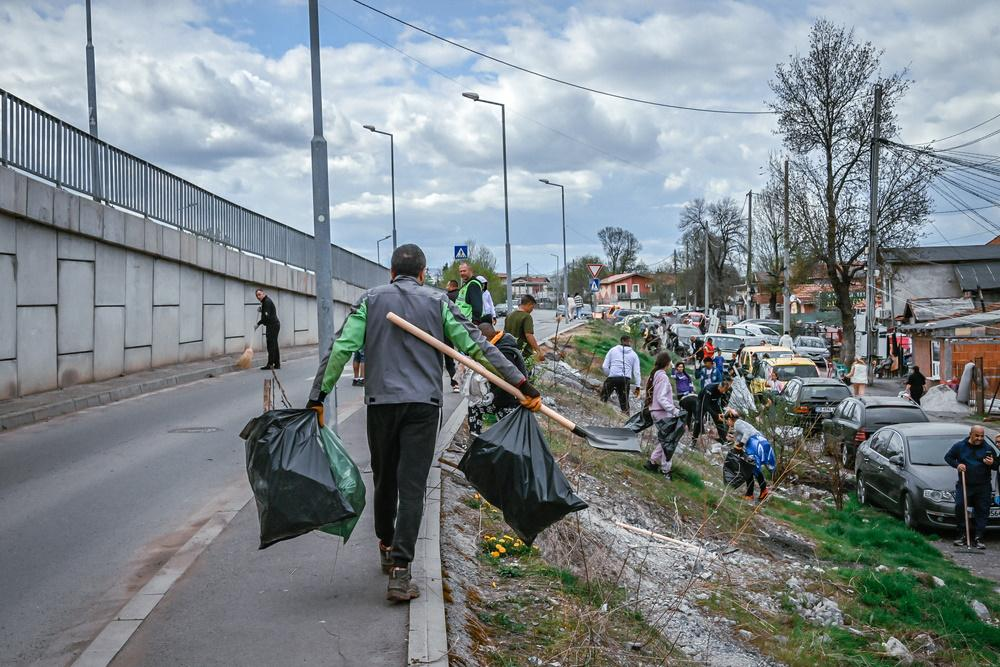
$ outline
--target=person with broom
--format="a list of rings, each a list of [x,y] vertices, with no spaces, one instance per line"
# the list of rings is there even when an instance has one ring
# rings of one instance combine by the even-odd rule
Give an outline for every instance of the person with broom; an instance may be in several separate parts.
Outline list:
[[[972,546],[983,551],[986,547],[983,540],[991,503],[991,483],[992,471],[1000,468],[1000,460],[993,456],[993,452],[985,443],[985,431],[982,425],[973,425],[970,430],[968,437],[954,444],[945,455],[944,460],[959,472],[959,478],[956,484],[955,495],[955,514],[959,536],[954,542],[955,546]],[[969,521],[967,507],[972,507],[974,516],[974,536],[969,534]]]
[[[375,533],[379,540],[379,557],[383,572],[389,575],[386,598],[392,602],[407,601],[419,596],[419,588],[412,582],[410,568],[423,511],[427,477],[433,458],[443,397],[441,354],[430,346],[414,340],[412,336],[386,319],[390,311],[455,347],[459,351],[492,368],[523,393],[522,406],[535,411],[541,407],[540,394],[511,362],[504,357],[440,290],[424,286],[426,259],[422,250],[412,243],[398,246],[392,254],[390,270],[391,283],[368,290],[353,307],[333,345],[319,366],[307,406],[316,410],[322,424],[324,402],[354,351],[367,348],[365,403],[367,407],[367,430],[374,486],[373,501]]]

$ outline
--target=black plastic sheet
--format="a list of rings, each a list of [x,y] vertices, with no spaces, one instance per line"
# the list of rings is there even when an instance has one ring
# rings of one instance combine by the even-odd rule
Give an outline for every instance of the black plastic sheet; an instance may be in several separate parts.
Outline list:
[[[355,509],[339,487],[322,439],[316,411],[309,409],[271,410],[249,422],[240,434],[245,439],[247,473],[255,497],[260,523],[260,548],[264,549],[278,542],[358,517],[361,508]]]
[[[648,407],[644,407],[643,409],[633,415],[625,422],[624,427],[635,433],[639,433],[647,429],[653,425],[654,421]]]
[[[484,498],[503,512],[505,521],[523,541],[530,545],[541,531],[570,513],[587,508],[587,504],[576,496],[551,454],[533,412],[519,408],[477,437],[459,464],[459,468]]]

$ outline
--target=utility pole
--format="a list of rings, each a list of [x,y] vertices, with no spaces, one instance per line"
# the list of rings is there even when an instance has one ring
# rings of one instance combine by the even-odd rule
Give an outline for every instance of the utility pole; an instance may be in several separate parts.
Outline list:
[[[874,363],[878,340],[877,323],[875,315],[876,287],[876,234],[878,218],[878,183],[882,90],[881,85],[876,85],[874,93],[874,127],[871,148],[870,189],[870,209],[868,238],[868,254],[866,272],[866,361],[868,368],[868,385],[872,384],[874,375]]]
[[[704,228],[705,240],[705,247],[704,282],[704,297],[705,317],[709,317],[710,290],[709,289],[709,256],[710,250],[708,229],[706,224]]]
[[[86,14],[86,24],[87,42],[85,51],[88,93],[88,112],[89,132],[94,140],[91,145],[92,194],[96,200],[100,200],[102,196],[101,173],[99,161],[99,151],[97,142],[98,136],[97,101],[96,96],[96,71],[94,47],[92,39],[92,29],[91,4],[90,0],[86,0],[85,6]]]
[[[309,0],[309,9],[313,127],[313,136],[311,140],[311,157],[316,289],[319,357],[321,361],[332,346],[334,330],[332,283],[332,252],[330,247],[328,158],[327,145],[323,133],[319,27],[318,18],[318,0]],[[331,393],[333,407],[329,421],[335,430],[337,426],[337,395],[335,385]]]
[[[791,330],[790,316],[791,304],[789,242],[789,168],[787,157],[784,161],[784,206],[783,243],[783,313],[782,319],[783,332]]]
[[[752,277],[752,230],[753,226],[752,219],[752,190],[747,193],[748,201],[748,217],[747,240],[747,263],[746,278],[747,284],[746,313],[745,320],[750,317],[752,298],[752,291],[751,287]]]
[[[674,247],[673,254],[673,273],[674,277],[672,293],[671,305],[676,305],[676,296],[679,285],[678,284],[678,272],[677,251]]]

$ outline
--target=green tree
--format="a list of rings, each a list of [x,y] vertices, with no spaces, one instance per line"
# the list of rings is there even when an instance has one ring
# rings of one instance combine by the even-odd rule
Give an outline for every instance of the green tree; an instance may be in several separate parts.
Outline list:
[[[569,294],[572,295],[579,293],[583,296],[585,300],[589,300],[591,276],[587,268],[587,264],[603,264],[603,260],[595,255],[585,255],[570,260],[567,278]]]
[[[638,254],[642,248],[641,244],[632,232],[619,227],[607,226],[598,231],[598,235],[608,260],[608,269],[611,274],[625,273],[633,270],[638,260]]]

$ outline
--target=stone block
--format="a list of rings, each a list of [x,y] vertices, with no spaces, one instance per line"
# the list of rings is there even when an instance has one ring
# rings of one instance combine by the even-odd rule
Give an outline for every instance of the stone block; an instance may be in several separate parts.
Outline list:
[[[180,260],[186,263],[197,265],[198,238],[190,233],[180,232]]]
[[[203,300],[205,304],[220,305],[225,304],[225,280],[222,276],[207,272],[203,274]]]
[[[0,209],[19,215],[26,215],[27,205],[27,177],[9,168],[0,167]]]
[[[210,240],[200,237],[195,237],[197,240],[197,247],[196,251],[197,255],[196,264],[200,267],[208,270],[212,270],[213,254],[213,249],[214,245]]]
[[[57,362],[59,387],[64,388],[82,383],[92,382],[94,377],[94,356],[92,352],[71,354],[60,354]]]
[[[19,306],[17,310],[17,351],[19,395],[27,395],[57,388],[56,315],[56,306]]]
[[[205,358],[203,350],[203,342],[200,340],[192,342],[179,344],[179,353],[178,358],[181,363],[200,360]]]
[[[180,266],[180,287],[179,312],[180,340],[182,344],[203,340],[203,272],[193,267]]]
[[[293,306],[293,316],[292,323],[295,331],[306,331],[309,327],[309,316],[308,312],[310,300],[303,295],[295,294],[292,296]]]
[[[57,349],[59,355],[93,351],[94,341],[94,263],[84,261],[60,260],[58,276]],[[60,386],[64,386],[60,380]]]
[[[17,224],[16,237],[16,249],[17,261],[16,265],[17,297],[19,306],[47,305],[55,305],[57,297],[56,272],[57,238],[54,230],[33,222],[19,220]]]
[[[58,259],[85,261],[93,262],[96,258],[95,241],[76,234],[58,231],[57,254]]]
[[[14,254],[16,251],[16,219],[0,212],[0,253],[7,254]]]
[[[27,180],[27,217],[39,222],[49,224],[53,224],[53,192],[54,188],[43,182],[30,178]]]
[[[125,245],[138,250],[145,250],[145,237],[146,233],[145,226],[145,221],[140,217],[124,212]]]
[[[124,359],[125,373],[132,373],[147,370],[151,367],[151,346],[142,346],[133,348],[126,348],[124,354]]]
[[[180,278],[180,265],[173,261],[161,259],[154,259],[153,300],[153,306],[179,306]]]
[[[123,249],[103,243],[96,243],[95,254],[96,261],[95,268],[95,306],[124,306],[126,301],[126,274],[127,252]]]
[[[103,221],[105,206],[86,198],[79,198],[79,228],[81,233],[95,237],[101,238],[103,234]]]
[[[125,311],[124,306],[108,306],[106,307],[96,307],[94,313],[94,328],[95,332],[94,349],[94,380],[101,380],[120,376],[124,371]]]
[[[253,258],[253,281],[259,285],[263,285],[266,284],[267,276],[267,264],[266,260],[258,258]]]
[[[240,254],[240,263],[239,278],[246,281],[252,281],[253,277],[253,266],[252,262],[254,258],[244,254]]]
[[[103,223],[102,238],[108,242],[120,245],[124,245],[125,241],[125,216],[124,212],[105,205],[103,212]]]
[[[168,227],[164,227],[162,233],[162,253],[164,257],[172,259],[180,259],[180,244],[181,232],[177,229]]]
[[[205,358],[209,358],[224,355],[226,350],[225,341],[225,309],[223,305],[207,304],[203,308],[203,351]]]
[[[15,255],[0,255],[0,360],[16,358],[17,306],[16,302],[15,261]]]
[[[179,306],[158,306],[153,308],[152,366],[155,367],[176,364],[179,358]]]
[[[0,361],[0,401],[17,397],[17,364],[16,360],[9,360],[7,361]]]
[[[243,320],[244,316],[244,286],[240,281],[226,278],[225,285],[225,335],[226,339],[247,335]]]
[[[125,305],[125,348],[133,348],[152,345],[153,277],[153,258],[140,253],[128,251],[126,255]]]
[[[163,226],[150,220],[144,220],[144,249],[147,253],[157,255],[162,254],[163,248]]]
[[[79,231],[79,202],[80,198],[65,191],[66,190],[56,189],[53,194],[53,224],[58,227],[72,231]]]
[[[218,273],[224,274],[226,271],[226,248],[219,244],[212,244],[212,255],[211,270]]]
[[[240,269],[240,261],[241,253],[238,251],[230,248],[226,248],[226,269],[225,273],[234,277],[239,277]]]

